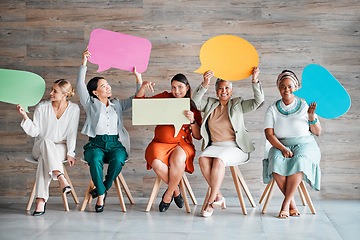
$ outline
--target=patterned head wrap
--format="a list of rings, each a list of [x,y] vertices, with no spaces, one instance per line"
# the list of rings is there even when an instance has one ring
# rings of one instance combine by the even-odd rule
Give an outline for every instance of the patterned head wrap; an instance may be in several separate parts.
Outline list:
[[[283,70],[281,74],[278,76],[277,81],[277,87],[280,88],[280,83],[281,85],[282,80],[286,79],[286,78],[291,80],[294,84],[295,86],[300,87],[300,83],[297,77],[294,72],[293,72],[289,70]]]

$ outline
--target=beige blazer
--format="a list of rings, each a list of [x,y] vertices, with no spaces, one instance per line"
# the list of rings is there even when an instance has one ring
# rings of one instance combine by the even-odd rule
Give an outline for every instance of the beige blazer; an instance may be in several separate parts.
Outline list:
[[[254,94],[254,99],[243,100],[241,97],[230,99],[228,103],[228,110],[230,121],[233,127],[236,137],[236,142],[239,148],[243,151],[247,153],[251,152],[255,150],[255,148],[249,136],[244,124],[243,114],[255,110],[261,106],[264,101],[264,94],[260,83],[253,83],[252,87]],[[210,132],[208,128],[208,118],[214,110],[220,103],[219,99],[215,98],[209,97],[205,100],[202,100],[204,94],[208,90],[201,85],[193,92],[192,98],[198,109],[204,113],[203,123],[201,127],[201,134],[203,138],[202,151],[211,143],[211,139]]]

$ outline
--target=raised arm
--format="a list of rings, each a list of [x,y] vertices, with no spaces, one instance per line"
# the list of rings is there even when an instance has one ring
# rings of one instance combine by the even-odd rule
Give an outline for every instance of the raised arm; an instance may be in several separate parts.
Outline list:
[[[204,79],[203,81],[197,88],[193,93],[191,98],[194,102],[198,110],[203,111],[204,111],[206,105],[206,101],[202,101],[203,96],[206,92],[210,83],[211,78],[215,75],[214,74],[211,70],[204,72],[203,79]]]
[[[261,106],[261,105],[264,101],[264,94],[260,83],[258,79],[258,78],[260,71],[257,67],[254,67],[252,73],[252,87],[254,95],[254,97],[255,98],[242,101],[242,104],[243,112],[246,113],[256,109]]]
[[[134,95],[126,99],[120,100],[119,101],[120,104],[123,111],[124,111],[132,107],[132,100],[138,93],[143,82],[142,83],[142,78],[141,73],[139,73],[137,72],[135,66],[133,72],[133,73],[136,78],[136,90]]]
[[[310,130],[314,135],[319,136],[321,134],[321,130],[322,130],[321,126],[316,117],[315,112],[317,104],[314,102],[312,103],[310,103],[308,110],[308,119],[310,126]]]
[[[77,87],[77,91],[79,95],[80,101],[81,104],[85,107],[89,104],[91,100],[85,82],[85,80],[87,68],[86,66],[88,58],[92,57],[91,56],[90,51],[89,53],[87,49],[83,52],[83,58],[82,65],[80,65],[76,83]]]
[[[154,93],[153,85],[154,87],[155,83],[148,81],[144,81],[142,84],[142,85],[136,96],[136,98],[141,98],[145,97],[145,92],[148,91],[152,91],[150,92]]]

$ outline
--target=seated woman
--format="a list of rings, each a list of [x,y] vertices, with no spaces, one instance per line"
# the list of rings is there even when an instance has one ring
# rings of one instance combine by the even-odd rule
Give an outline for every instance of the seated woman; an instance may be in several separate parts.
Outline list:
[[[228,81],[217,79],[215,87],[218,99],[209,97],[205,100],[201,100],[210,83],[210,80],[213,75],[213,71],[208,71],[204,73],[204,80],[200,86],[196,89],[193,95],[193,99],[200,111],[204,112],[204,123],[201,127],[201,134],[203,138],[202,154],[199,159],[200,168],[204,177],[211,188],[209,200],[203,212],[203,217],[208,217],[212,215],[214,208],[221,207],[226,209],[225,199],[219,190],[224,177],[226,166],[234,166],[245,163],[249,160],[249,154],[255,149],[245,127],[243,119],[243,114],[257,109],[264,102],[264,95],[260,84],[258,80],[259,69],[254,67],[252,73],[252,86],[254,94],[254,99],[245,100],[240,97],[231,99],[233,91],[232,83]]]
[[[300,216],[295,203],[293,195],[299,184],[303,180],[309,183],[312,188],[319,191],[321,173],[319,165],[321,156],[320,150],[312,134],[319,136],[321,132],[321,127],[319,122],[315,113],[316,103],[311,103],[309,107],[305,101],[295,97],[293,93],[299,88],[300,84],[298,79],[292,71],[285,70],[278,76],[277,85],[282,98],[271,105],[268,109],[265,116],[265,126],[264,126],[266,138],[272,145],[268,155],[268,159],[264,159],[263,164],[263,180],[265,184],[270,183],[272,177],[276,182],[285,197],[278,218],[287,218],[290,211],[290,216]]]
[[[35,189],[36,199],[36,208],[32,216],[40,216],[44,214],[47,201],[49,197],[49,187],[51,179],[58,180],[61,188],[64,193],[68,193],[72,190],[64,176],[63,161],[67,159],[71,167],[75,164],[75,152],[77,132],[79,120],[80,110],[78,105],[67,100],[68,97],[72,97],[74,93],[71,83],[63,79],[61,79],[54,82],[50,95],[50,101],[45,101],[38,104],[34,112],[33,121],[28,117],[21,105],[17,106],[18,112],[23,116],[23,120],[20,125],[28,135],[35,138],[32,154],[33,158],[38,161],[38,165],[36,175],[36,185]]]
[[[98,198],[95,207],[96,212],[103,212],[106,195],[114,180],[120,173],[129,155],[130,147],[130,142],[128,133],[124,127],[123,122],[122,112],[132,107],[132,100],[135,95],[124,100],[120,100],[116,98],[109,100],[112,95],[111,87],[107,81],[102,77],[93,77],[85,86],[85,78],[87,69],[86,65],[87,59],[92,56],[86,49],[83,53],[83,62],[79,69],[77,80],[77,89],[79,93],[81,103],[84,108],[87,118],[82,130],[82,134],[89,136],[89,141],[84,147],[84,157],[89,165],[92,179],[96,188],[90,192],[93,198]],[[134,74],[137,80],[136,90],[135,94],[137,93],[142,83],[141,76],[134,68]],[[103,180],[103,163],[108,163],[107,174]]]
[[[149,171],[152,167],[155,172],[168,186],[162,197],[162,200],[159,205],[159,211],[164,212],[168,209],[173,199],[178,207],[182,209],[184,202],[178,186],[181,179],[185,171],[191,173],[194,171],[193,161],[195,156],[195,148],[192,140],[192,136],[196,139],[201,139],[200,128],[202,121],[201,114],[196,108],[194,103],[191,101],[191,106],[190,110],[185,111],[184,114],[189,120],[191,124],[184,124],[176,137],[174,137],[175,129],[173,125],[158,125],[155,129],[155,135],[152,141],[145,150],[145,158],[147,162],[147,168]],[[176,74],[171,81],[171,93],[165,91],[150,98],[191,98],[191,87],[186,77],[182,74]],[[145,90],[153,90],[154,83],[145,81],[137,94],[137,98],[144,98],[145,94]]]

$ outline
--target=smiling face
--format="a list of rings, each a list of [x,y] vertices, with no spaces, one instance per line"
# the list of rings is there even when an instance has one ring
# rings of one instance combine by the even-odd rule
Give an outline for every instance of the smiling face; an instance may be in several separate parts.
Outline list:
[[[171,91],[174,97],[177,98],[181,98],[185,97],[188,90],[189,90],[189,86],[185,86],[187,85],[183,83],[175,80],[173,80],[171,84]]]
[[[97,88],[94,92],[93,90],[93,94],[99,98],[100,100],[102,99],[106,99],[110,97],[111,97],[112,93],[111,91],[111,87],[105,79],[99,79],[97,83]]]
[[[68,95],[63,93],[61,88],[57,85],[59,84],[53,84],[52,89],[50,93],[50,100],[53,101],[61,101],[66,99],[67,96]]]
[[[230,83],[231,82],[225,81],[221,81],[217,84],[216,93],[217,95],[220,101],[220,102],[227,103],[227,102],[230,98],[231,97],[233,92],[232,87]]]
[[[285,104],[289,104],[293,102],[295,97],[296,96],[292,93],[298,89],[297,87],[292,80],[288,78],[284,78],[279,85],[279,90],[282,97],[282,99]]]

